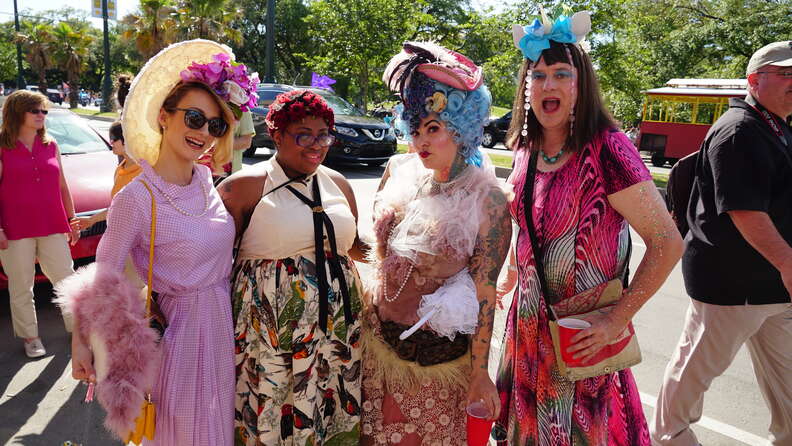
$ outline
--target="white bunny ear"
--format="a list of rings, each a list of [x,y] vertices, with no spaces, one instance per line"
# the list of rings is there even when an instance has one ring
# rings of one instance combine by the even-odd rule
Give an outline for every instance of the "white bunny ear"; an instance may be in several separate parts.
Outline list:
[[[515,46],[519,49],[521,45],[519,45],[521,40],[526,34],[525,30],[523,26],[516,24],[512,24],[512,34]]]
[[[585,37],[591,30],[591,20],[589,11],[579,11],[573,15],[570,19],[571,25],[571,31],[577,38],[578,43],[582,41]]]

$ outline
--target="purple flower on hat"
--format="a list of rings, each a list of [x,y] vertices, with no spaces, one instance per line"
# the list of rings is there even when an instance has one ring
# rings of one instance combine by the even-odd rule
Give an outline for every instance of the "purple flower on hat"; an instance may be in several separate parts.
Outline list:
[[[207,84],[219,96],[228,103],[234,113],[238,117],[244,112],[256,107],[258,97],[256,91],[259,79],[257,74],[248,75],[246,66],[232,61],[230,55],[223,53],[218,53],[212,57],[214,61],[206,64],[193,63],[179,74],[184,82],[195,81]]]

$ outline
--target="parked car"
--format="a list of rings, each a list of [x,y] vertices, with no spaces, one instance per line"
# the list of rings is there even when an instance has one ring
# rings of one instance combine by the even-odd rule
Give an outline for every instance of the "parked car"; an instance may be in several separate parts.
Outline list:
[[[326,158],[326,162],[363,163],[372,167],[379,166],[387,162],[390,157],[396,153],[397,143],[395,134],[391,127],[381,119],[374,118],[366,115],[359,109],[331,91],[318,88],[310,88],[310,90],[321,95],[333,110],[335,115],[335,129],[332,133],[336,138],[335,143],[331,146]]]
[[[109,143],[93,129],[81,118],[66,109],[52,109],[45,120],[48,132],[57,142],[61,153],[64,173],[72,195],[77,215],[89,216],[99,212],[109,206],[114,173],[118,160],[111,152]],[[92,261],[99,241],[106,228],[105,222],[101,222],[88,229],[81,232],[81,237],[77,244],[71,247],[72,257],[78,265]],[[0,267],[0,288],[7,288],[7,278]],[[37,269],[36,281],[46,281],[46,277]]]
[[[56,103],[60,105],[62,104],[64,99],[62,93],[56,89],[47,89],[47,94],[46,94],[48,98],[51,102]]]
[[[332,133],[337,138],[327,155],[326,162],[362,163],[372,166],[382,165],[396,152],[397,144],[394,132],[383,120],[367,116],[356,107],[328,89],[294,86],[283,84],[260,84],[258,89],[259,99],[259,107],[252,110],[256,134],[250,148],[244,152],[244,156],[252,156],[258,147],[275,148],[264,120],[268,111],[268,107],[279,94],[299,88],[306,88],[322,96],[335,113],[335,129]]]
[[[510,111],[499,118],[490,119],[485,126],[482,138],[482,144],[484,147],[491,148],[500,142],[504,142],[510,125],[512,112]]]

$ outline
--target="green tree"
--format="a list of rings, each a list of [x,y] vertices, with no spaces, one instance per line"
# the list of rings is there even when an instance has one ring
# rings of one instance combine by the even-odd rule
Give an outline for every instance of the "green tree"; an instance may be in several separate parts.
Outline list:
[[[78,103],[77,92],[80,87],[80,78],[82,73],[86,70],[91,45],[95,39],[87,32],[87,29],[76,29],[65,22],[61,22],[55,26],[52,33],[57,45],[53,45],[54,51],[52,55],[54,63],[66,74],[67,81],[70,87],[70,108],[77,108]]]
[[[14,40],[15,32],[13,22],[8,22],[0,24],[0,82],[15,79],[17,71],[16,58],[16,47],[13,41]]]
[[[15,34],[14,43],[21,43],[23,50],[23,54],[30,67],[36,74],[38,78],[38,83],[40,91],[47,91],[46,71],[53,67],[52,54],[53,44],[52,27],[45,23],[34,24],[29,22],[22,22],[20,32]],[[20,86],[21,89],[26,86]]]
[[[177,8],[179,33],[183,39],[208,39],[230,44],[240,44],[242,40],[242,33],[230,25],[242,15],[242,11],[229,0],[181,0]]]
[[[306,64],[306,59],[299,55],[306,54],[313,55],[315,50],[314,35],[304,20],[309,14],[309,9],[304,0],[276,0],[275,40],[276,80],[291,84],[308,83],[310,71]],[[241,4],[243,14],[234,25],[243,35],[243,43],[234,47],[237,59],[258,71],[263,79],[265,73],[266,41],[266,10],[260,0],[244,0]]]
[[[416,18],[420,12],[421,1],[415,2],[401,2],[397,0],[371,0],[363,2],[359,0],[318,0],[311,4],[311,13],[305,20],[310,29],[326,31],[313,33],[314,41],[317,48],[313,53],[304,55],[313,69],[321,73],[350,79],[353,87],[357,93],[355,102],[365,110],[370,99],[372,87],[384,90],[383,84],[380,79],[389,58],[396,53],[407,36],[413,35],[418,24]]]
[[[121,21],[124,27],[122,35],[125,40],[134,42],[140,59],[144,61],[149,59],[161,50],[177,40],[177,11],[173,6],[172,0],[141,0],[139,11],[125,16]]]

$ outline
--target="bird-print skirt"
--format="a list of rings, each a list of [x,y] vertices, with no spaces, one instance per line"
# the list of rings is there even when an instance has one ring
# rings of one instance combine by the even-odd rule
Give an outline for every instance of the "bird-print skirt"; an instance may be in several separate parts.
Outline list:
[[[360,324],[358,315],[361,311],[361,282],[353,261],[345,256],[339,259],[347,282],[354,323],[347,325],[344,318],[343,303],[338,280],[330,281],[329,314],[326,335],[319,326],[319,297],[316,269],[312,259],[298,256],[279,260],[241,260],[235,265],[232,297],[235,332],[236,396],[235,409],[236,445],[295,445],[358,445],[360,433],[361,369]]]

